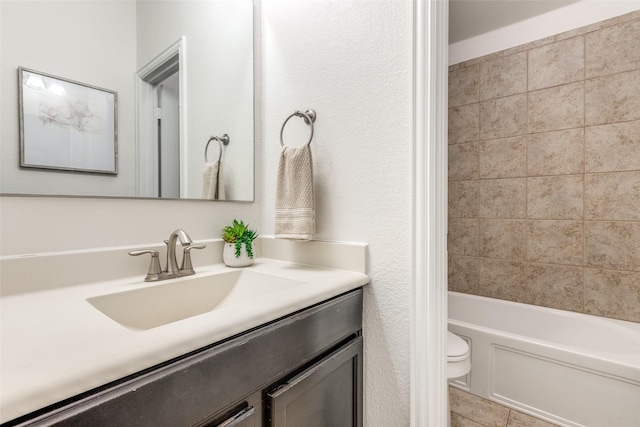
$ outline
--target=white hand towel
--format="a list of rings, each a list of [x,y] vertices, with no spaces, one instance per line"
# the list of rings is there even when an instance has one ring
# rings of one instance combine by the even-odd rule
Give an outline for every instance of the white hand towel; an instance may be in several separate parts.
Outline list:
[[[225,192],[223,176],[223,166],[221,162],[216,161],[214,162],[205,163],[203,175],[203,193],[202,198],[210,200],[225,200]]]
[[[315,222],[314,196],[313,185],[313,167],[310,143],[302,146],[292,147],[283,147],[280,157],[277,180],[275,216],[275,238],[302,240],[311,240],[316,231]]]

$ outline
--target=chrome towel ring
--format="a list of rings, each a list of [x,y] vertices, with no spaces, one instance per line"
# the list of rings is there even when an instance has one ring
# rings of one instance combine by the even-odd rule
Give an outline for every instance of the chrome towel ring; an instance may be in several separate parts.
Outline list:
[[[294,113],[287,117],[282,126],[280,134],[280,138],[281,146],[284,147],[283,135],[284,129],[287,123],[292,117],[297,116],[303,118],[306,124],[311,126],[311,130],[309,139],[306,144],[310,144],[312,140],[314,132],[314,127],[313,123],[315,122],[316,118],[316,114],[315,110],[309,109],[303,112],[301,111],[295,111]]]
[[[217,140],[219,144],[219,148],[220,148],[219,152],[218,163],[221,159],[222,153],[222,145],[226,146],[229,144],[230,140],[228,134],[225,134],[221,137],[211,136],[207,143],[206,144],[204,152],[205,163],[208,163],[208,158],[207,153],[209,145],[209,143],[213,140]]]

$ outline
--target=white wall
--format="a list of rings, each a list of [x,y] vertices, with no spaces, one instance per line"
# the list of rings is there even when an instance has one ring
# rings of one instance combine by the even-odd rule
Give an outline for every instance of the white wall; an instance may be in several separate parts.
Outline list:
[[[369,242],[369,273],[373,280],[365,292],[365,425],[390,427],[409,425],[410,326],[412,207],[412,2],[404,0],[343,1],[337,0],[263,0],[263,56],[264,172],[257,191],[263,195],[263,232],[272,235],[277,161],[280,150],[279,136],[282,123],[295,110],[315,109],[318,114],[312,148],[315,176],[318,239]],[[294,117],[288,122],[284,141],[289,145],[298,145],[308,139],[308,130],[301,119]]]
[[[451,65],[523,44],[594,23],[640,9],[640,0],[583,0],[544,14],[449,45],[449,64]]]
[[[194,240],[217,237],[222,226],[235,216],[249,222],[263,234],[273,234],[273,217],[280,128],[285,118],[296,109],[314,108],[318,114],[312,148],[314,158],[318,239],[369,242],[368,266],[372,281],[365,291],[365,425],[391,427],[409,425],[411,256],[412,234],[412,71],[413,3],[407,0],[263,0],[262,101],[258,108],[264,118],[257,124],[262,131],[256,146],[256,203],[216,203],[181,201],[4,197],[0,199],[0,254],[17,254],[160,242],[175,228],[185,228]],[[294,118],[285,140],[291,145],[307,139],[307,129],[300,119]]]
[[[131,245],[141,245],[162,242],[174,229],[183,228],[195,241],[220,237],[222,227],[237,218],[256,226],[260,224],[259,204],[224,202],[120,199],[17,197],[5,196],[0,198],[0,255],[13,255]]]
[[[85,2],[15,1],[2,1],[0,19],[2,67],[0,71],[2,94],[0,101],[0,115],[3,121],[1,137],[2,145],[0,172],[3,192],[18,193],[43,193],[41,183],[45,179],[52,190],[44,193],[96,194],[96,189],[102,195],[135,195],[135,157],[134,144],[135,138],[134,81],[131,74],[135,70],[136,48],[130,41],[136,38],[135,3],[127,1],[116,2],[108,1]],[[78,175],[48,171],[24,170],[19,169],[18,93],[17,70],[19,66],[118,92],[118,143],[119,175],[109,176],[83,174],[79,180]],[[90,61],[78,61],[79,55],[91,57]]]

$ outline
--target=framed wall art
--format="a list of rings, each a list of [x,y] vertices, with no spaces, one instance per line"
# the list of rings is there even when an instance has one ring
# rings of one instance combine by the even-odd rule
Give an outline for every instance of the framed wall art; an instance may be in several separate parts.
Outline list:
[[[51,169],[56,170],[117,175],[118,171],[117,138],[117,92],[20,67],[18,71],[19,77],[19,122],[20,144],[20,166],[26,168]]]

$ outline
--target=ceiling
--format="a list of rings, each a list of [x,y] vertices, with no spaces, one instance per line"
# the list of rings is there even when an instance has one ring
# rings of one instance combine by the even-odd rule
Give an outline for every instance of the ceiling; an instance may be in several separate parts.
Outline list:
[[[575,3],[581,0],[449,0],[449,43],[454,43],[511,24]]]

